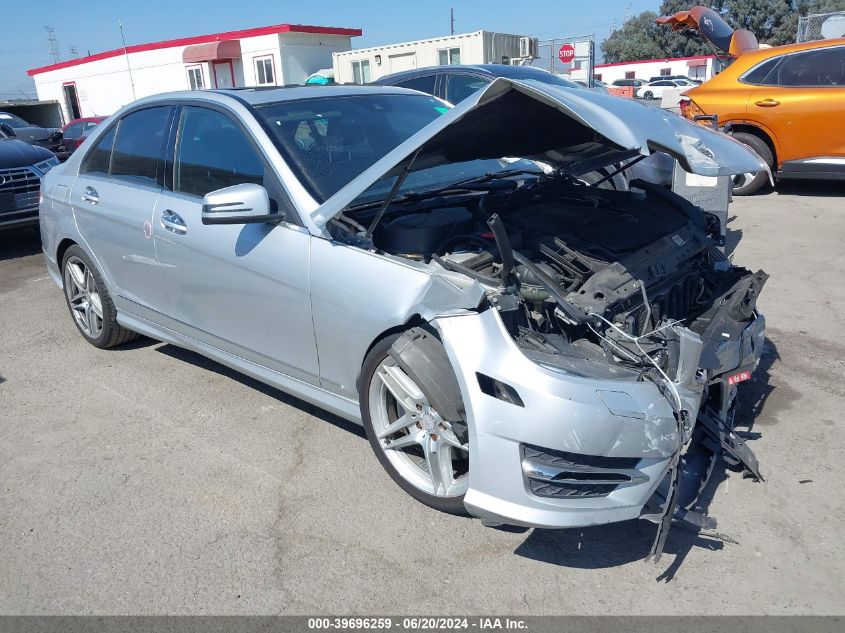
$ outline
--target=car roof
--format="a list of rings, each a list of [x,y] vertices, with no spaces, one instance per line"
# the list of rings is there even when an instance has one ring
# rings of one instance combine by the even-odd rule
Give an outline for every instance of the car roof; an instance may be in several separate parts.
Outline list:
[[[530,79],[542,74],[550,74],[544,69],[531,66],[518,66],[503,64],[451,64],[453,65],[423,67],[399,72],[384,76],[374,81],[373,84],[378,85],[400,81],[404,79],[436,73],[445,73],[472,72],[494,77],[506,77],[516,79]]]

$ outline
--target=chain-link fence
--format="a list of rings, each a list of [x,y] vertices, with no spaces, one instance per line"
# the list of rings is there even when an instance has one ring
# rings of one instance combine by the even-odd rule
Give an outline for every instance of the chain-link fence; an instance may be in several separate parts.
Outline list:
[[[797,38],[796,42],[804,42],[845,36],[845,11],[831,13],[810,15],[799,18]]]
[[[561,62],[558,55],[561,46],[566,43],[574,45],[579,42],[588,41],[588,37],[579,36],[577,37],[567,37],[548,39],[540,39],[538,42],[537,58],[531,62],[531,66],[542,68],[556,74],[567,73],[576,67],[572,62],[568,63]],[[584,60],[580,60],[581,67],[586,67],[588,61]]]

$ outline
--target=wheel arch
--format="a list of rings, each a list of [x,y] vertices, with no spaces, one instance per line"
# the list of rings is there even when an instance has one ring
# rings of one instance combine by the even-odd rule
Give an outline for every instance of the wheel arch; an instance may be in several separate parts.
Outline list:
[[[63,238],[59,243],[56,250],[56,262],[60,270],[61,270],[62,265],[65,254],[70,247],[75,245],[79,246],[78,242],[70,238]]]
[[[739,132],[753,135],[759,138],[767,144],[772,152],[773,162],[771,166],[773,172],[777,170],[779,163],[779,149],[777,145],[775,137],[769,131],[758,125],[746,122],[727,123],[726,127],[732,132]]]

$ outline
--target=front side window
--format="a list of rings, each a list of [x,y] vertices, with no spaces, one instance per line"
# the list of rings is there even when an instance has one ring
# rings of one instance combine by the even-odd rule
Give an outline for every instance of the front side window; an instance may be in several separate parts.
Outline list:
[[[462,74],[448,74],[446,80],[446,98],[450,103],[455,104],[459,103],[488,84],[489,80],[479,76]]]
[[[114,125],[98,140],[96,145],[88,152],[83,161],[80,168],[80,173],[85,174],[104,175],[108,175],[117,125]]]
[[[211,191],[238,184],[251,183],[263,185],[265,173],[264,165],[257,152],[242,130],[225,114],[205,108],[188,106],[182,110],[174,170],[174,191],[202,197]]]
[[[415,90],[429,94],[434,94],[435,90],[435,82],[436,74],[424,75],[426,76],[417,77],[395,84],[399,87]]]
[[[370,68],[370,64],[369,60],[360,60],[352,62],[353,78],[354,83],[361,85],[369,83],[371,81]]]
[[[254,108],[272,132],[272,139],[288,163],[319,202],[323,202],[397,146],[441,115],[447,109],[442,102],[430,96],[409,94],[405,95],[368,94],[343,97],[325,97],[306,100],[292,100],[258,105]]]
[[[187,68],[190,89],[195,90],[200,90],[204,89],[204,82],[202,70],[201,66],[196,66]]]
[[[118,179],[145,184],[162,184],[164,172],[164,142],[173,108],[169,106],[157,106],[133,112],[122,118],[119,123],[112,153],[110,175]]]
[[[461,54],[459,46],[447,49],[442,49],[438,50],[438,65],[453,65],[461,63]]]
[[[257,85],[275,85],[275,79],[272,55],[267,57],[257,58],[255,60],[255,68]]]

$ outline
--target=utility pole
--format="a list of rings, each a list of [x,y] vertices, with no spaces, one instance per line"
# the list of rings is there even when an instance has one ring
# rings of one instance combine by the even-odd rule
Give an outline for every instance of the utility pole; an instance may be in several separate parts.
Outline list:
[[[55,34],[55,29],[51,26],[46,26],[44,27],[47,32],[47,40],[49,49],[49,53],[54,64],[61,61],[61,56]]]
[[[77,58],[79,57],[79,53],[77,47],[74,45],[69,45],[69,56],[72,58]]]
[[[133,102],[136,98],[134,82],[132,74],[130,62],[126,45],[125,40],[123,27],[121,19],[118,21],[119,25],[127,67],[130,83],[132,94]]]
[[[454,22],[455,22],[454,17],[454,10],[452,7],[450,10],[450,31],[451,35],[455,35]]]

